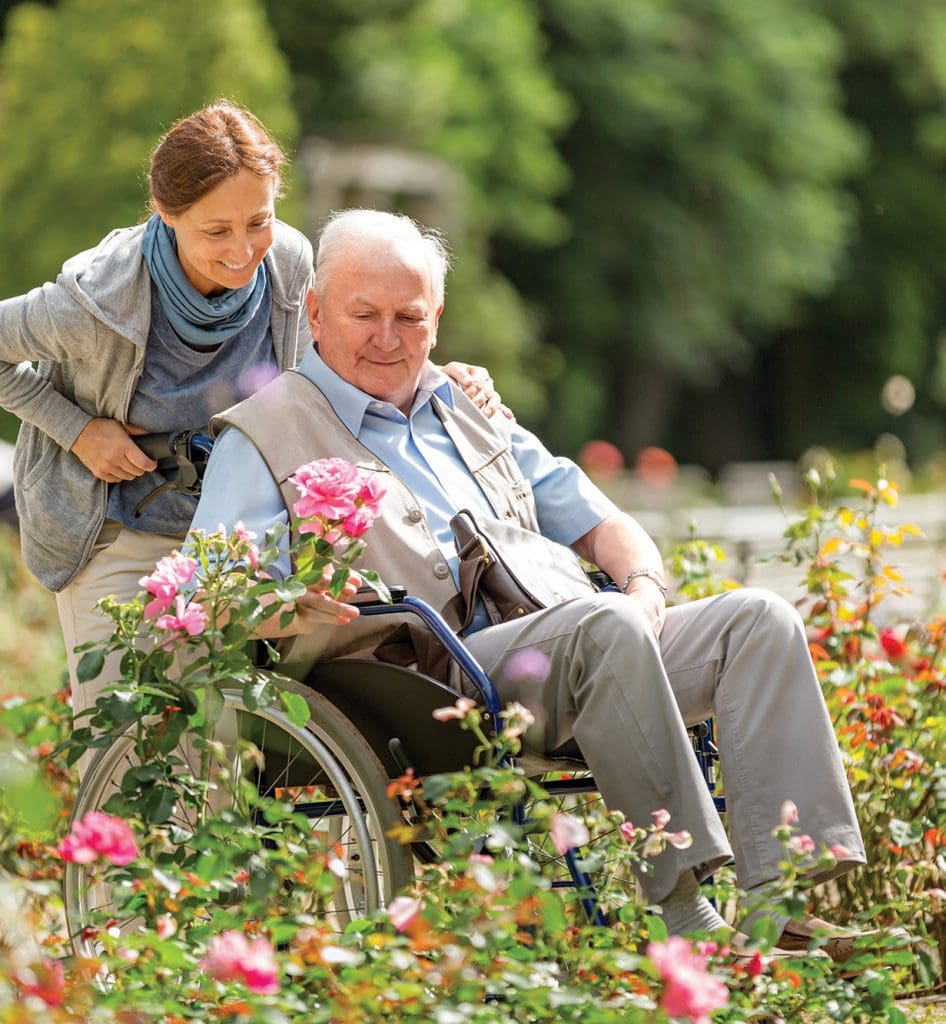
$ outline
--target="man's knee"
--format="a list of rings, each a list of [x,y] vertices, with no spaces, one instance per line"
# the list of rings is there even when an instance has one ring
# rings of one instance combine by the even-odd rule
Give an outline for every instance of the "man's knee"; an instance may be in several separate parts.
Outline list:
[[[797,610],[781,596],[762,588],[747,587],[728,592],[720,598],[732,602],[737,608],[735,618],[742,621],[745,626],[754,631],[759,631],[766,636],[779,637],[788,642],[794,637],[804,636],[804,627],[802,619]]]
[[[605,591],[577,600],[575,629],[576,637],[586,637],[598,642],[604,636],[610,643],[619,638],[629,644],[636,645],[642,642],[650,646],[656,645],[656,637],[653,626],[642,605],[635,600],[619,593]]]

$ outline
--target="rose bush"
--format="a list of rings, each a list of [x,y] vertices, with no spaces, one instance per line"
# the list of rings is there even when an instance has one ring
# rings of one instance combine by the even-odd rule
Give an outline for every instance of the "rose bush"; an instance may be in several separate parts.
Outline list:
[[[139,751],[148,771],[130,773],[114,806],[67,829],[68,775],[55,749],[70,721],[61,697],[0,702],[0,754],[20,772],[0,797],[0,1022],[182,1021],[503,1021],[747,1021],[767,1011],[785,1020],[904,1021],[892,995],[911,979],[910,950],[860,953],[861,975],[844,979],[820,961],[774,964],[761,952],[746,960],[734,960],[720,935],[674,939],[626,881],[669,843],[686,843],[685,822],[671,822],[659,807],[644,827],[577,796],[559,803],[505,756],[518,750],[529,712],[510,706],[498,736],[487,735],[478,709],[463,699],[439,712],[430,728],[473,730],[480,756],[466,771],[418,780],[409,773],[391,783],[391,795],[411,809],[400,834],[439,853],[438,861],[418,866],[413,887],[372,916],[333,930],[318,913],[345,870],[330,834],[318,833],[296,808],[223,773],[230,760],[205,741],[221,687],[239,685],[249,706],[277,700],[289,717],[301,722],[308,712],[245,652],[248,636],[265,616],[285,616],[294,594],[322,579],[341,589],[364,545],[360,536],[335,534],[353,514],[341,491],[374,508],[378,497],[337,466],[316,493],[315,473],[299,476],[310,513],[322,517],[296,558],[294,576],[278,582],[264,577],[276,554],[275,534],[258,547],[244,530],[195,539],[187,552],[157,566],[137,603],[103,603],[115,627],[106,648],[122,651],[122,676],[68,749],[110,742],[94,732],[140,725]],[[790,913],[830,903],[823,916],[904,921],[925,940],[937,941],[936,899],[945,899],[939,839],[943,825],[941,712],[943,631],[936,624],[884,625],[903,646],[882,643],[875,616],[881,588],[878,554],[894,534],[872,534],[870,512],[882,489],[874,487],[863,510],[835,511],[826,504],[789,527],[789,556],[810,572],[812,646],[840,732],[870,844],[887,867],[820,894],[803,889],[801,872],[833,852],[812,850],[795,828],[791,806],[771,809],[784,852],[784,876],[770,900]],[[112,907],[83,923],[96,942],[92,960],[70,961],[57,893],[60,857],[86,857],[92,881],[118,895]],[[607,927],[587,922],[576,890],[551,888],[563,849],[604,882],[598,897],[611,914]],[[695,539],[673,558],[685,590],[712,591],[715,551]],[[189,782],[174,772],[173,753],[187,736],[202,750],[201,776]],[[183,800],[202,810],[190,832],[170,822],[168,809]],[[222,808],[207,800],[207,780],[239,791],[244,798]],[[240,763],[249,783],[260,762],[249,748]],[[721,907],[733,895],[725,871],[715,889]],[[200,607],[206,624],[192,635],[186,614]],[[850,573],[851,556],[866,557],[871,573]],[[82,662],[90,674],[104,652],[90,648]],[[286,896],[299,889],[313,896],[303,909]],[[524,658],[521,672],[540,673],[548,667]],[[525,821],[512,813],[523,799],[531,811]]]

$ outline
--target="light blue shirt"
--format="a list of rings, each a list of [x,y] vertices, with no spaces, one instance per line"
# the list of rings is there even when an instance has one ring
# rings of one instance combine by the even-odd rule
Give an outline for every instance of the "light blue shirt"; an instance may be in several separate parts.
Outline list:
[[[412,491],[426,515],[429,527],[457,582],[458,562],[449,521],[463,507],[486,518],[495,516],[485,495],[464,464],[429,400],[434,393],[452,409],[453,401],[447,376],[428,363],[408,417],[391,404],[371,397],[336,375],[311,349],[298,367],[325,395],[342,422],[363,446],[382,462]],[[281,493],[256,447],[241,431],[229,427],[221,433],[208,464],[192,527],[212,532],[222,525],[229,530],[238,520],[261,537],[269,527],[289,520]],[[549,538],[568,547],[603,520],[619,511],[572,461],[553,456],[532,433],[513,423],[510,428],[512,453],[534,493],[540,530]],[[275,576],[289,572],[288,539],[282,540],[280,557],[270,570]]]

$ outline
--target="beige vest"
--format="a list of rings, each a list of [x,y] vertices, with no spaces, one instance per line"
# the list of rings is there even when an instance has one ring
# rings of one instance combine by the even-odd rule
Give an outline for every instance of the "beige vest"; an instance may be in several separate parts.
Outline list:
[[[457,592],[448,563],[435,542],[420,503],[408,487],[348,431],[318,387],[300,372],[288,371],[242,403],[213,418],[211,428],[215,434],[228,424],[237,427],[251,440],[264,459],[290,511],[299,494],[288,478],[304,463],[318,458],[339,457],[381,476],[386,493],[381,503],[381,515],[366,536],[367,550],[359,565],[377,570],[385,583],[405,585],[410,593],[445,611]],[[540,536],[532,488],[515,461],[504,425],[487,418],[454,386],[452,410],[435,395],[432,404],[462,460],[484,493],[498,519],[485,525],[497,546],[514,565],[524,584],[549,606],[593,590],[571,551]],[[281,669],[292,675],[301,676],[316,660],[367,654],[407,617],[393,615],[364,617],[342,627],[324,626],[285,645]],[[444,611],[452,627],[458,623]]]

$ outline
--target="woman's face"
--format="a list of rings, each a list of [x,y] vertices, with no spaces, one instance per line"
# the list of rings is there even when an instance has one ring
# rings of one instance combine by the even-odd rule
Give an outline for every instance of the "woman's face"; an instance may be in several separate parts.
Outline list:
[[[274,203],[275,181],[272,177],[260,178],[244,168],[225,180],[180,214],[168,214],[157,207],[162,220],[175,231],[180,264],[191,284],[205,296],[242,287],[250,283],[274,238]]]

